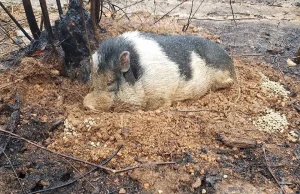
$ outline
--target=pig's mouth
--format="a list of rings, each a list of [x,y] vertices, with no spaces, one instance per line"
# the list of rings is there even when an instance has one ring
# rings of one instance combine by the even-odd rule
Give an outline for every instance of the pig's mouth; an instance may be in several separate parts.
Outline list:
[[[100,93],[92,91],[92,92],[86,95],[83,101],[83,103],[84,107],[91,110],[96,112],[103,111],[108,111],[112,107],[114,99],[112,94],[111,94],[107,92],[100,92]]]

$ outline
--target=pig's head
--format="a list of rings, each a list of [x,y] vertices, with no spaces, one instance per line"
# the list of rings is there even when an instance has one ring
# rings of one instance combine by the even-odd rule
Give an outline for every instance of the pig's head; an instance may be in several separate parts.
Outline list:
[[[113,105],[120,87],[122,80],[123,74],[127,72],[130,68],[130,52],[127,50],[118,46],[115,40],[106,40],[101,44],[99,48],[92,56],[93,72],[91,75],[92,77],[94,90],[90,93],[84,98],[84,106],[90,109],[95,110],[108,110]]]

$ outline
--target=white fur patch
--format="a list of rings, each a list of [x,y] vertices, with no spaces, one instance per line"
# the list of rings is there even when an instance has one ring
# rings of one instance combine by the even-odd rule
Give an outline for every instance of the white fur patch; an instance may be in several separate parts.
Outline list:
[[[195,52],[191,52],[190,59],[191,57],[191,65],[190,63],[192,74],[192,79],[188,81],[183,80],[185,79],[180,79],[180,83],[178,88],[174,97],[174,101],[178,101],[186,99],[198,98],[202,96],[206,93],[207,93],[211,85],[211,77],[212,69],[207,66],[205,61],[197,54]]]

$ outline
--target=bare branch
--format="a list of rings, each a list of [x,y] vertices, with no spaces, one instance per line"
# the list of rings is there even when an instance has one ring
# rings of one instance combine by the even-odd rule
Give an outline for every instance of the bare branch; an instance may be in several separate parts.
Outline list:
[[[197,13],[202,4],[203,4],[204,0],[202,0],[202,1],[197,8],[192,16],[191,15],[193,7],[193,6],[192,4],[191,12],[188,19],[188,23],[185,25],[184,25],[183,29],[184,33],[188,28],[192,19],[194,19],[195,14]]]
[[[230,2],[230,5],[232,14],[234,23],[235,23],[235,26],[237,26],[236,19],[235,21],[235,16],[233,10],[232,4],[232,0],[230,0],[229,4]]]
[[[185,0],[183,1],[178,4],[173,8],[169,11],[156,21],[153,23],[155,24],[161,20],[174,10],[178,7],[184,3],[188,1],[189,0]]]
[[[130,21],[130,19],[126,12],[125,13],[124,8],[119,7],[118,5],[114,4],[109,1],[107,3],[111,6],[113,10],[113,14],[114,14],[119,11],[121,10],[129,21]],[[119,9],[117,11],[115,8],[115,7]]]

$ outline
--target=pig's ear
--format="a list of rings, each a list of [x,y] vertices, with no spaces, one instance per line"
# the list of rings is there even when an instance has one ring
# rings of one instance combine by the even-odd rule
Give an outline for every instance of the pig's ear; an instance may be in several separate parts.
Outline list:
[[[128,71],[130,67],[130,52],[126,51],[123,51],[120,55],[119,59],[119,63],[121,71],[122,72],[124,73]]]

